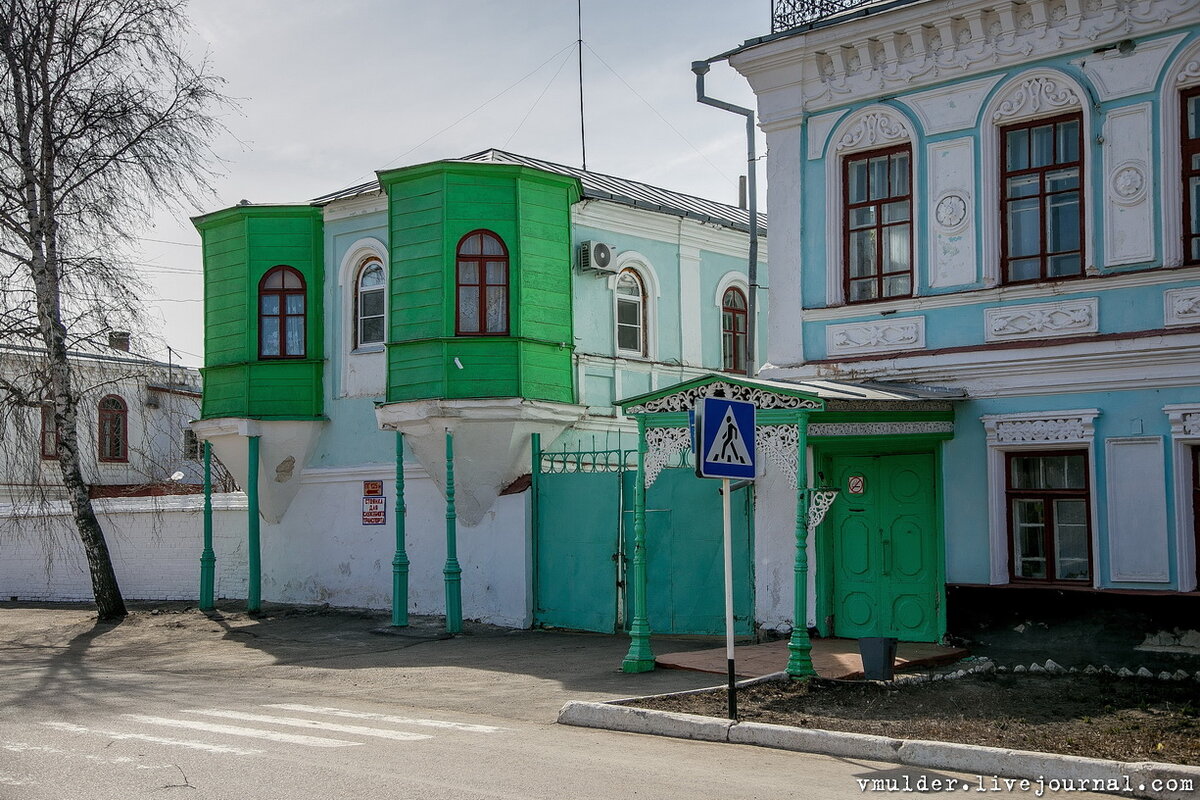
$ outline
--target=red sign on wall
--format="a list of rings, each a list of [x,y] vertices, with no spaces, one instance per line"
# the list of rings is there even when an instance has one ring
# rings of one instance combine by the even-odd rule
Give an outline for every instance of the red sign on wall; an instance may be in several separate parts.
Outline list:
[[[848,477],[847,486],[847,490],[850,495],[861,495],[865,494],[865,477],[862,475],[852,475]]]
[[[369,497],[362,498],[362,525],[382,525],[386,524],[386,499],[382,497]]]
[[[383,480],[367,480],[363,482],[363,497],[382,497],[384,493]]]

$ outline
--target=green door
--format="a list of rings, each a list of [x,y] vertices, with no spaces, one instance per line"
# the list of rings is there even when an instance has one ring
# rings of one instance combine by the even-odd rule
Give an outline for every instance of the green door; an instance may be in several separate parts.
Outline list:
[[[936,641],[940,636],[938,613],[943,588],[939,580],[933,454],[834,457],[835,484],[842,493],[831,509],[825,530],[832,538],[832,592],[833,634],[840,637],[891,636],[906,641]]]

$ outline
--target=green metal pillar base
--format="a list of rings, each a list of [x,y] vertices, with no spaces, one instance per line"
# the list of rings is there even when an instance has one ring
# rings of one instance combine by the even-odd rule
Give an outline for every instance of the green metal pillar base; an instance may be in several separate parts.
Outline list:
[[[407,627],[409,623],[407,605],[410,562],[407,556],[405,540],[406,508],[404,493],[404,463],[403,434],[397,431],[395,448],[396,468],[395,543],[396,547],[393,562],[392,627]]]
[[[817,676],[811,658],[811,643],[806,627],[793,627],[792,635],[788,645],[789,659],[786,668],[787,674],[794,679],[806,679]]]
[[[203,445],[204,476],[203,549],[200,561],[201,565],[200,586],[198,608],[203,611],[210,611],[214,609],[215,569],[216,558],[213,548],[213,520],[211,466],[211,442],[206,440]]]
[[[651,648],[650,639],[650,633],[648,627],[644,631],[631,630],[631,642],[630,647],[622,663],[621,670],[625,673],[640,673],[655,670],[655,658]]]
[[[645,509],[646,499],[645,474],[646,432],[644,417],[638,416],[639,438],[636,478],[634,497],[634,542],[631,583],[632,595],[632,618],[630,630],[631,642],[629,650],[622,664],[622,671],[626,673],[648,672],[655,669],[655,661],[650,642],[650,628],[648,622],[648,600]]]

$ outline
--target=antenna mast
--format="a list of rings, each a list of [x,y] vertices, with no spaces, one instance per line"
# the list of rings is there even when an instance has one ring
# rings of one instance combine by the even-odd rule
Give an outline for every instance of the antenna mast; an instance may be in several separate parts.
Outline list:
[[[583,82],[583,66],[582,49],[583,45],[582,32],[582,13],[581,8],[582,0],[577,0],[577,26],[578,36],[577,40],[579,93],[582,169],[587,171],[586,152],[586,143]]]

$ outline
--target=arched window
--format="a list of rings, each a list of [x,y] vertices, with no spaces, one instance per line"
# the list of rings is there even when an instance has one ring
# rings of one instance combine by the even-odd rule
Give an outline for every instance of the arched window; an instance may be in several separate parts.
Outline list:
[[[466,235],[459,242],[456,253],[456,334],[461,335],[509,335],[509,255],[500,237],[486,230],[477,230]]]
[[[123,399],[115,395],[107,395],[100,400],[98,406],[98,459],[103,462],[124,462],[128,460],[128,409]]]
[[[620,273],[615,286],[616,302],[616,343],[618,353],[645,356],[647,352],[646,342],[645,291],[641,277],[633,270],[627,269]]]
[[[259,285],[259,357],[265,359],[290,358],[304,358],[306,353],[306,306],[305,283],[302,275],[296,270],[287,266],[277,266],[266,272]]]
[[[358,273],[355,301],[355,347],[361,347],[382,344],[385,340],[386,279],[382,264],[378,258],[370,257],[364,261]]]
[[[724,370],[729,372],[744,373],[746,368],[747,301],[744,293],[738,287],[730,287],[725,292],[722,299],[722,349]]]

